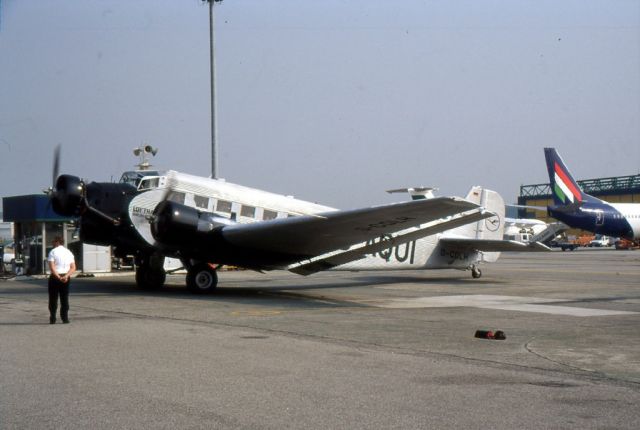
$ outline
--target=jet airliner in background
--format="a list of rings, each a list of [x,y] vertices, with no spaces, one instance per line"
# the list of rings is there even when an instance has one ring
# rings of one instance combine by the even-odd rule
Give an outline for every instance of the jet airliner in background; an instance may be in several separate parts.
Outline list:
[[[563,222],[571,227],[578,228],[598,234],[609,236],[625,238],[631,240],[640,239],[640,204],[634,203],[610,203],[597,198],[586,193],[582,190],[573,177],[555,148],[544,148],[547,167],[554,204],[547,207],[547,211],[550,216]]]

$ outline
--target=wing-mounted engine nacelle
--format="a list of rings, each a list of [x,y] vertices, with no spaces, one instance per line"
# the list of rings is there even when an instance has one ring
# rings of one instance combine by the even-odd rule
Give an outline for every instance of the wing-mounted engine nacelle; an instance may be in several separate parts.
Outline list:
[[[55,190],[52,196],[52,207],[55,212],[64,216],[78,216],[86,209],[86,201],[85,197],[86,191],[84,182],[78,177],[64,174],[57,177]]]
[[[167,246],[177,245],[182,248],[187,244],[191,248],[195,250],[206,246],[205,240],[212,237],[224,226],[235,224],[232,220],[206,212],[202,212],[192,207],[171,201],[163,201],[155,208],[151,226],[151,231],[155,240]]]

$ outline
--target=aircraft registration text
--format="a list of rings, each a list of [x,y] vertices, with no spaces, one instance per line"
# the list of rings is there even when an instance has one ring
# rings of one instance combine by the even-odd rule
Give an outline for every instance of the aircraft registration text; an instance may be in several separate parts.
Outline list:
[[[378,252],[375,252],[370,255],[379,257],[385,260],[386,262],[395,261],[402,263],[409,261],[409,264],[414,264],[416,241],[412,241],[407,243],[391,246]],[[366,245],[370,245],[390,240],[390,236],[381,236],[380,238],[368,241]]]

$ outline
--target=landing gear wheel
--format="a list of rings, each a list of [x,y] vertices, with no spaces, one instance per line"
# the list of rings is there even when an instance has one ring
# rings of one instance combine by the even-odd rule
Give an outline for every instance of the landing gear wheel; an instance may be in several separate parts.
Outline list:
[[[187,276],[187,287],[191,293],[202,294],[213,292],[217,286],[218,279],[216,270],[212,268],[209,264],[203,263],[199,263],[189,268]]]
[[[474,265],[471,270],[472,277],[475,279],[479,278],[482,276],[482,272],[481,271],[478,267]]]
[[[158,269],[149,267],[145,265],[146,266],[139,266],[136,270],[135,278],[137,286],[143,289],[151,290],[158,289],[162,288],[166,280],[166,274],[164,269]]]

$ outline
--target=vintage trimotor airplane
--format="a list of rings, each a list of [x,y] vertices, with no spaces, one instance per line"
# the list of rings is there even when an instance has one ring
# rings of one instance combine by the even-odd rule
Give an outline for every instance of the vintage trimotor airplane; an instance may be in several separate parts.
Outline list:
[[[497,192],[474,186],[465,199],[457,197],[434,197],[428,189],[408,189],[414,199],[404,202],[353,210],[341,210],[219,180],[200,177],[174,171],[163,172],[146,170],[124,173],[119,183],[84,183],[79,177],[60,175],[51,194],[53,209],[64,216],[80,216],[80,238],[86,242],[114,246],[117,254],[134,254],[136,258],[136,283],[143,287],[161,287],[165,282],[164,256],[179,257],[187,271],[187,287],[194,292],[209,292],[217,286],[217,266],[230,265],[261,271],[283,269],[305,275],[328,269],[347,270],[432,269],[450,268],[471,271],[473,278],[482,276],[478,264],[497,260],[500,251],[528,251],[549,249],[540,244],[502,240],[504,216],[504,202]]]

